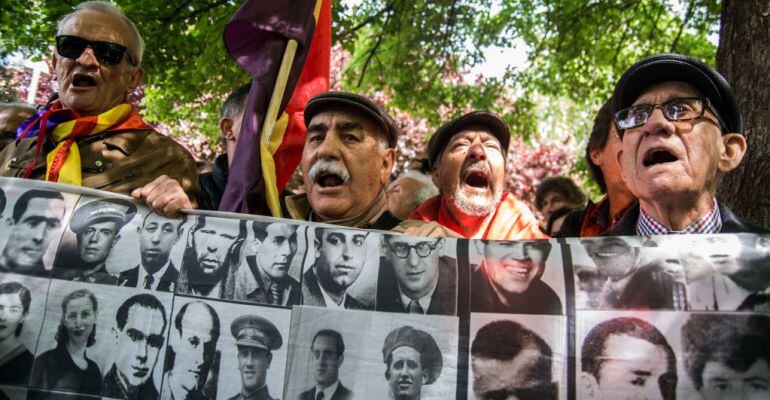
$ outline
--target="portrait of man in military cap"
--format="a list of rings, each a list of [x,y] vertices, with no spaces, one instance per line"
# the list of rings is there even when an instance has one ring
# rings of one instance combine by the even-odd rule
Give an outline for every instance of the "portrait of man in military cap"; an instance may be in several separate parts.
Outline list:
[[[273,323],[262,317],[254,315],[246,315],[236,318],[231,324],[230,329],[237,348],[237,361],[241,379],[241,387],[239,392],[227,400],[273,400],[266,382],[267,371],[270,367],[273,357],[272,352],[281,348],[283,341],[280,331]]]
[[[54,278],[84,282],[113,285],[117,285],[118,277],[107,271],[106,262],[111,250],[120,238],[120,230],[133,219],[136,213],[136,206],[131,202],[120,199],[106,199],[88,202],[75,210],[70,221],[69,228],[76,236],[76,246],[75,255],[71,256],[64,251],[57,256],[53,274]]]
[[[423,385],[429,385],[435,382],[440,376],[443,365],[443,356],[434,338],[426,332],[409,326],[402,326],[390,332],[385,339],[382,350],[383,360],[386,366],[384,375],[388,383],[390,392],[388,398],[398,400],[416,400],[421,398]]]

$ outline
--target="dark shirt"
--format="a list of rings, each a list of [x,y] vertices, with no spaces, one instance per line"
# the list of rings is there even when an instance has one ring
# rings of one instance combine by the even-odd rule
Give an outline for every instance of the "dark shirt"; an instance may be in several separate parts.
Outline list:
[[[212,169],[211,172],[204,173],[199,175],[199,179],[201,188],[201,197],[198,205],[201,210],[218,210],[224,192],[226,187],[229,171],[227,155],[223,154],[217,157],[211,165]]]
[[[585,209],[571,211],[565,218],[559,231],[554,234],[553,237],[593,237],[602,235],[605,232],[615,223],[621,219],[630,206],[625,208],[612,217],[610,215],[610,204],[608,196],[604,196],[599,202],[595,204],[589,201]]]
[[[101,391],[102,376],[96,363],[86,357],[87,365],[85,370],[80,369],[74,362],[63,344],[59,344],[57,347],[42,354],[35,359],[31,375],[29,386],[35,388],[72,392],[82,394],[99,395]],[[27,399],[45,399],[50,398],[51,394],[42,392],[30,391]],[[69,396],[66,398],[80,398],[76,396]],[[58,394],[55,398],[61,398]]]
[[[539,279],[534,279],[523,293],[511,293],[507,294],[508,307],[501,302],[485,273],[480,265],[472,274],[471,291],[471,311],[476,312],[505,313],[525,314],[562,315],[562,304],[555,291]]]
[[[430,305],[425,314],[456,315],[457,271],[457,265],[455,260],[450,257],[443,256],[438,259],[439,274],[435,289],[431,297]],[[378,275],[376,310],[381,311],[408,313],[408,304],[403,304],[396,276],[391,263],[386,257],[381,257],[380,262],[380,267]]]
[[[102,395],[113,398],[121,399],[154,400],[159,399],[159,393],[156,389],[152,375],[152,371],[149,371],[150,375],[146,382],[138,387],[129,389],[123,384],[125,377],[121,381],[120,373],[114,363],[113,366],[104,378],[102,386]]]
[[[53,272],[53,277],[57,279],[68,280],[73,281],[109,285],[117,285],[118,278],[106,271],[106,265],[103,264],[100,269],[91,273],[85,273],[85,267],[69,268],[58,266],[54,267]]]
[[[302,305],[321,307],[327,307],[325,300],[321,292],[321,288],[317,277],[315,273],[315,265],[303,274],[302,293]],[[370,309],[373,307],[366,306],[360,301],[356,299],[348,293],[346,293],[343,307],[346,309]]]
[[[243,392],[229,398],[228,400],[275,400],[270,395],[267,385],[263,385],[263,386],[254,392],[248,395],[244,395]]]
[[[15,349],[0,360],[0,383],[7,384],[13,384],[26,385],[29,379],[29,375],[34,361],[34,357],[24,345],[18,345]]]
[[[37,264],[33,266],[22,271],[13,269],[11,267],[1,264],[0,265],[0,272],[13,273],[29,276],[48,278],[50,277],[50,271],[46,269],[41,259]]]
[[[155,290],[172,293],[176,291],[177,281],[180,274],[171,261],[168,267],[164,273],[160,278],[160,281]],[[121,272],[118,278],[117,285],[119,286],[143,288],[144,282],[140,286],[138,283],[139,272],[140,264],[135,267]]]
[[[235,299],[265,304],[274,304],[270,294],[269,288],[265,284],[266,279],[263,275],[261,270],[256,261],[256,256],[247,256],[246,260],[249,270],[256,282],[256,286],[249,293],[242,292],[240,288],[236,286]],[[278,284],[279,292],[282,297],[279,305],[291,306],[300,304],[301,294],[301,287],[298,281],[287,274]]]

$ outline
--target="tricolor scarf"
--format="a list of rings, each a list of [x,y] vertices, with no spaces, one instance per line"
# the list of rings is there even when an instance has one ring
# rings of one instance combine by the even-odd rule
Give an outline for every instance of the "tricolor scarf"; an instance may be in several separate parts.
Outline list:
[[[78,186],[82,185],[81,159],[76,138],[100,133],[104,131],[137,130],[148,130],[152,128],[142,121],[135,107],[126,103],[121,104],[97,116],[80,116],[72,110],[63,108],[59,99],[37,112],[35,116],[29,118],[18,127],[16,137],[17,141],[24,138],[37,137],[37,142],[35,158],[25,172],[24,178],[29,178],[35,165],[38,156],[42,148],[44,140],[47,134],[57,146],[47,154],[46,179],[48,181],[70,184]]]

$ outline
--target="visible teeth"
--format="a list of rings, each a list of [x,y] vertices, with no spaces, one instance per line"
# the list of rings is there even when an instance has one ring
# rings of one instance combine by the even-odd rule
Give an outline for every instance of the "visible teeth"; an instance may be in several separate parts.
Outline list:
[[[602,257],[605,258],[613,257],[617,255],[615,252],[598,252],[597,254]]]

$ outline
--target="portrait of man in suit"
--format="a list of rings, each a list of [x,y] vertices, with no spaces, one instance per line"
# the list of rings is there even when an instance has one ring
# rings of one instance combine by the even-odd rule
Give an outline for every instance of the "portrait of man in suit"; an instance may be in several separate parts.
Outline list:
[[[312,358],[312,365],[314,373],[314,378],[316,382],[315,386],[301,393],[298,400],[351,400],[354,394],[340,382],[339,375],[339,369],[344,360],[345,345],[342,337],[339,332],[332,330],[324,329],[317,332],[314,336],[311,344]]]
[[[60,227],[66,212],[66,205],[62,193],[43,190],[29,190],[21,195],[16,201],[11,214],[6,218],[2,229],[9,233],[5,248],[0,255],[0,271],[43,277],[49,277],[49,272],[44,265],[43,257],[51,241],[54,237],[53,233]]]
[[[169,292],[175,292],[179,272],[169,257],[173,247],[178,241],[182,233],[185,220],[184,214],[180,219],[168,219],[149,211],[145,216],[141,225],[137,229],[139,236],[140,264],[132,268],[124,271],[119,275],[118,282],[120,286],[134,287]]]
[[[303,304],[307,305],[337,309],[371,309],[346,291],[358,278],[364,267],[367,258],[366,239],[369,233],[364,231],[342,229],[316,228],[314,242],[315,264],[304,273],[302,286]]]
[[[456,285],[457,267],[455,259],[447,256],[439,256],[439,252],[444,243],[443,239],[426,238],[392,235],[382,235],[384,256],[380,258],[380,266],[378,278],[376,309],[380,311],[426,314],[454,315],[456,311]]]

